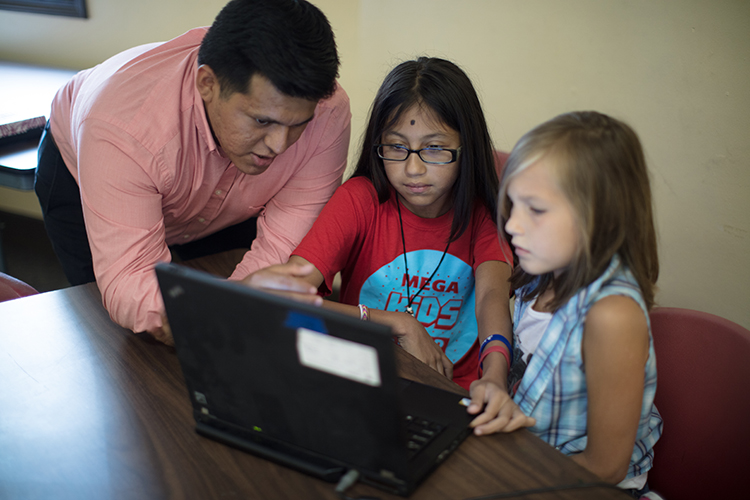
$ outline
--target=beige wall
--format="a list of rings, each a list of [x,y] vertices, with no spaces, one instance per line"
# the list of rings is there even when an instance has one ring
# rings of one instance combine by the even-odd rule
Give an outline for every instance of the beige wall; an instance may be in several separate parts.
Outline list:
[[[353,102],[353,157],[370,102],[385,73],[397,62],[422,54],[442,56],[458,62],[471,76],[480,92],[497,147],[507,149],[530,127],[561,112],[577,109],[597,109],[628,121],[640,134],[652,172],[662,268],[657,299],[663,305],[694,308],[723,316],[750,328],[750,56],[750,2],[742,0],[623,1],[577,0],[316,0],[316,4],[328,15],[336,32],[342,59],[341,79]],[[91,19],[81,20],[0,11],[0,59],[78,68],[90,66],[120,50],[136,44],[167,39],[195,26],[210,24],[224,0],[87,0]]]

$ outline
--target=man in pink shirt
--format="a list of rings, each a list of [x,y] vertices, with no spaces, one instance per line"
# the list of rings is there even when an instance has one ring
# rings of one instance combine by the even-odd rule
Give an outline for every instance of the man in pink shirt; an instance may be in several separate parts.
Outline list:
[[[112,320],[136,332],[147,331],[168,344],[172,340],[163,322],[163,306],[153,268],[157,262],[171,260],[170,247],[179,253],[195,241],[213,251],[227,249],[214,243],[222,235],[238,247],[253,245],[229,279],[245,279],[248,284],[301,291],[288,266],[260,270],[286,261],[341,181],[346,164],[351,120],[348,97],[336,83],[339,61],[331,28],[322,12],[304,0],[233,0],[224,7],[210,28],[196,28],[170,41],[129,49],[90,69],[78,73],[55,97],[45,135],[42,139],[36,185],[49,237],[72,285],[96,280]]]

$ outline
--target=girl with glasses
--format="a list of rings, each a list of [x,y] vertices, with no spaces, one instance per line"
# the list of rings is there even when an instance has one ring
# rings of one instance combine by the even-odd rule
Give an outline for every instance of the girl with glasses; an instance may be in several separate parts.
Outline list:
[[[331,293],[335,274],[341,271],[342,281],[339,302],[325,301],[326,307],[391,326],[396,341],[414,356],[484,399],[484,388],[506,387],[511,341],[508,280],[511,269],[500,242],[496,222],[498,180],[494,160],[494,151],[477,94],[466,74],[451,61],[423,57],[397,65],[386,77],[374,100],[355,173],[337,190],[289,261],[293,264],[312,264],[314,269],[305,279],[324,294]],[[510,400],[506,391],[506,399],[493,400],[493,415]],[[484,344],[484,357],[480,371],[480,347]]]

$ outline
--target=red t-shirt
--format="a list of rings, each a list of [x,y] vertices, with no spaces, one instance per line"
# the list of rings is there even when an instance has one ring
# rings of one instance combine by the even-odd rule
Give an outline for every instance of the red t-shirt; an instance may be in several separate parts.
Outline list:
[[[443,259],[453,217],[453,210],[435,219],[421,218],[402,206],[401,211],[409,274],[405,273],[403,245],[395,195],[381,205],[372,183],[364,177],[354,177],[338,188],[303,241],[293,253],[313,263],[324,276],[323,294],[330,293],[335,273],[342,272],[341,302],[349,305],[366,304],[368,308],[392,311],[404,311],[409,296],[413,297],[422,289],[412,304],[414,314],[454,364],[453,380],[466,389],[477,376],[478,352],[474,286],[474,273],[479,265],[486,261],[505,261],[496,226],[485,207],[476,204],[469,226],[459,239],[451,243]],[[427,281],[438,267],[432,281]]]

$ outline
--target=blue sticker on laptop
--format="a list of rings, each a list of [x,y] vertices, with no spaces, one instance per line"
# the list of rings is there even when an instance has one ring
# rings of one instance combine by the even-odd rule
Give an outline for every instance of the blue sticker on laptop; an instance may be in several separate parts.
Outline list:
[[[283,325],[291,329],[305,328],[317,332],[326,334],[328,333],[324,323],[320,317],[305,314],[298,311],[290,311]]]

